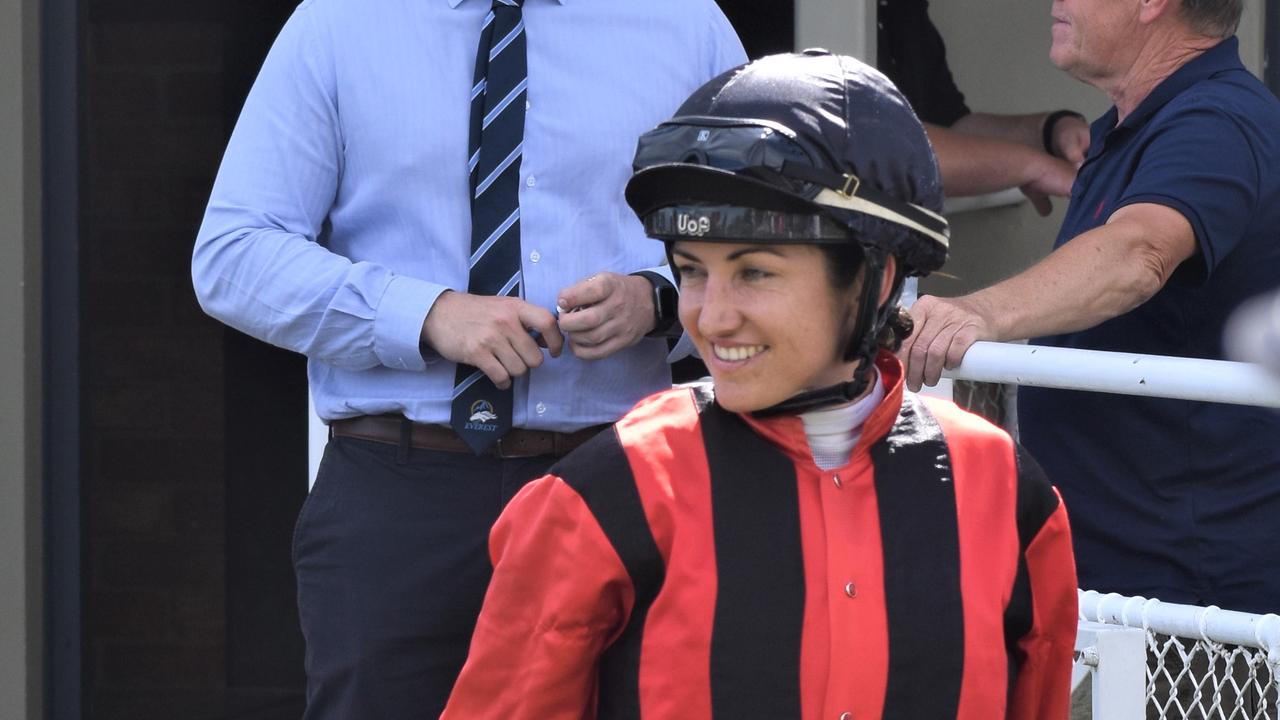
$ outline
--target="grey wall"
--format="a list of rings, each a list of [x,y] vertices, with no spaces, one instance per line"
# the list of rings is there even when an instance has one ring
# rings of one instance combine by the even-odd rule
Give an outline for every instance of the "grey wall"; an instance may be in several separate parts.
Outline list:
[[[40,670],[42,661],[40,536],[41,532],[40,453],[40,281],[40,188],[38,9],[38,0],[0,0],[0,589],[0,718],[34,720],[41,716]]]
[[[873,62],[876,50],[875,13],[875,0],[796,0],[795,47],[799,49],[822,47],[835,52],[851,55],[867,62]]]

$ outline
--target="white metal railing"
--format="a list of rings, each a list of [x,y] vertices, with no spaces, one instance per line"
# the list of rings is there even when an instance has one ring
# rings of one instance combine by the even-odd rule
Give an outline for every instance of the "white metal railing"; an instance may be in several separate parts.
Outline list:
[[[961,365],[943,375],[953,379],[1091,391],[1280,408],[1280,379],[1259,366],[1247,363],[1087,350],[1004,343],[976,342],[967,352]]]
[[[1083,591],[1079,593],[1080,623],[1077,644],[1077,681],[1086,673],[1093,675],[1093,720],[1127,720],[1145,717],[1142,711],[1133,710],[1133,675],[1140,671],[1145,679],[1143,703],[1148,718],[1209,718],[1223,720],[1276,719],[1280,700],[1280,616],[1243,613],[1215,608],[1166,603],[1153,599]],[[1136,629],[1145,636],[1145,651],[1135,661],[1132,648],[1098,631],[1105,627]]]
[[[1131,720],[1143,718],[1187,718],[1225,720],[1280,719],[1280,616],[1250,614],[1210,607],[1181,605],[1150,599],[1081,591],[1073,686],[1079,688],[1087,679],[1093,720]],[[969,349],[961,365],[943,376],[954,380],[1023,385],[1280,408],[1280,378],[1256,364],[1000,343],[978,342]]]

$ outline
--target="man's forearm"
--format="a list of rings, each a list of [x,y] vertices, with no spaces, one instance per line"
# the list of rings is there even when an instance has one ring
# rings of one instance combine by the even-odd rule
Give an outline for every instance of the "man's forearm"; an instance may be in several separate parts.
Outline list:
[[[962,117],[951,126],[953,130],[963,133],[1008,142],[1016,142],[1029,147],[1034,150],[1043,150],[1043,125],[1048,113],[1037,113],[1012,115],[975,112]]]
[[[1195,242],[1188,225],[1184,232],[1158,237],[1160,229],[1137,221],[1121,219],[1085,233],[1067,243],[1027,270],[1007,280],[968,296],[989,320],[997,340],[1012,340],[1084,330],[1129,311],[1145,302],[1159,291],[1178,264],[1195,253]],[[1171,225],[1180,220],[1179,216],[1167,219]],[[1162,212],[1177,214],[1165,207]]]
[[[937,156],[945,190],[948,196],[963,196],[978,195],[1026,185],[1046,174],[1047,167],[1055,160],[1044,153],[1019,143],[971,134],[936,125],[926,125],[926,129]],[[1069,169],[1063,167],[1062,174],[1069,174]]]

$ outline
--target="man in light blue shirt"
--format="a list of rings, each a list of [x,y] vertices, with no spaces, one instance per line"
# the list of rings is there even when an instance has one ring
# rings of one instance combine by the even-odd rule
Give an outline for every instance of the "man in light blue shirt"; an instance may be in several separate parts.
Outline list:
[[[195,247],[192,279],[206,312],[253,337],[306,354],[315,407],[333,432],[315,486],[299,518],[294,547],[301,619],[307,643],[308,718],[434,717],[442,707],[465,652],[489,572],[485,549],[488,527],[512,494],[562,454],[646,395],[670,384],[666,340],[645,337],[657,324],[654,276],[632,274],[648,269],[667,277],[660,246],[647,240],[621,195],[638,135],[668,116],[695,87],[746,59],[736,35],[712,0],[525,0],[528,78],[519,197],[523,297],[499,298],[467,294],[471,234],[467,132],[477,44],[491,3],[485,0],[303,0],[277,39],[245,104],[226,152]],[[457,362],[478,367],[499,387],[514,386],[513,430],[482,456],[473,455],[448,426]]]

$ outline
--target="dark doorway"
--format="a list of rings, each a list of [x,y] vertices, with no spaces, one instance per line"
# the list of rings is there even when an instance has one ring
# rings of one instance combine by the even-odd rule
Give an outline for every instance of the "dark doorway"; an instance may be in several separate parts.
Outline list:
[[[84,430],[83,494],[85,505],[83,712],[59,712],[58,719],[297,719],[303,704],[302,641],[296,617],[290,550],[292,524],[306,493],[306,391],[303,359],[229,330],[201,313],[190,284],[191,249],[226,140],[257,68],[296,0],[171,3],[151,0],[83,0],[78,108],[84,141],[79,156],[84,189],[80,212],[83,379],[80,419]]]
[[[263,720],[298,718],[303,705],[303,647],[295,601],[296,591],[291,559],[292,528],[307,489],[307,391],[305,358],[227,329],[224,348],[226,429],[227,595],[227,674],[229,718],[250,717]],[[228,136],[273,39],[296,6],[295,0],[234,0],[229,3],[224,68],[224,118]]]
[[[749,58],[755,59],[765,55],[787,52],[794,50],[795,20],[794,1],[762,2],[748,0],[718,0],[719,5],[738,32]]]

